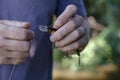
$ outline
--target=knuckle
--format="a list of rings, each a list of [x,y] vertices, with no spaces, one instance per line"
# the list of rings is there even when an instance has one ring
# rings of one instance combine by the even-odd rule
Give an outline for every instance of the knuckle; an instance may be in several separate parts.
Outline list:
[[[25,54],[24,52],[22,58],[27,58],[29,56],[29,52],[25,52]]]
[[[56,38],[57,40],[61,40],[63,36],[63,33],[61,31],[59,35],[58,33],[58,37],[57,35]]]
[[[85,42],[84,39],[80,39],[82,40],[78,41],[82,44],[86,43]]]
[[[1,56],[0,59],[0,64],[4,64],[7,63],[8,59],[5,57]]]
[[[63,41],[62,43],[61,41],[59,44],[60,47],[63,47],[64,45]]]
[[[82,27],[82,30],[84,34],[87,32],[87,28],[86,27]]]
[[[0,29],[2,29],[3,30],[7,28],[5,24],[1,23],[0,24]]]
[[[7,34],[4,36],[8,36],[6,35],[11,34],[15,32],[17,32],[15,31],[17,30],[12,27],[8,27],[5,29],[7,29],[5,33]]]
[[[24,62],[26,60],[24,59],[20,58],[22,59],[14,59],[10,61],[12,64],[20,64]]]
[[[30,35],[29,33],[30,39],[33,39],[35,34],[34,33],[33,31],[30,31]]]
[[[19,28],[9,26],[8,28],[7,26],[7,29],[4,35],[7,39],[8,38],[14,39],[18,38],[18,39],[22,37],[18,35],[20,35],[21,32],[22,34],[21,30],[17,29]]]
[[[74,34],[77,38],[80,37],[80,33],[79,30],[75,30],[74,33]]]
[[[75,47],[76,49],[80,47],[80,42],[78,40],[75,44]]]
[[[3,49],[2,51],[1,49],[0,56],[3,57],[8,57],[12,55],[7,52],[9,51],[7,51]]]
[[[10,40],[6,40],[5,47],[3,47],[7,50],[11,50],[24,52],[28,51],[30,47],[28,46],[30,46],[30,42],[28,41],[22,41]]]
[[[22,50],[26,52],[29,51],[30,47],[30,42],[29,41],[25,41],[23,45],[24,50]]]
[[[24,53],[24,58],[27,58],[29,56],[29,52],[25,52],[27,53]]]
[[[19,42],[10,40],[6,40],[5,43],[4,49],[5,48],[7,50],[11,50],[15,49],[15,50],[19,49]]]
[[[27,39],[28,35],[28,31],[24,29],[22,30],[23,36],[22,37],[25,41]]]
[[[22,58],[27,58],[28,56],[28,52],[17,52],[15,57],[19,59]]]
[[[60,43],[58,42],[55,43],[56,47],[60,47]]]
[[[87,45],[89,40],[85,40],[84,46],[86,46]]]
[[[76,17],[80,20],[78,21],[82,21],[83,23],[84,20],[82,16],[76,15]]]
[[[60,41],[61,42],[58,42],[56,43],[56,47],[63,47],[64,45],[64,43]]]
[[[2,49],[6,46],[5,45],[4,39],[1,39],[0,42],[0,49]]]
[[[21,40],[28,40],[33,38],[34,34],[33,32],[29,30],[16,27],[8,27],[6,31],[3,35],[7,38],[9,38]]]
[[[80,47],[85,46],[87,44],[86,41],[87,40],[81,39],[80,42],[81,43]]]
[[[7,31],[7,27],[3,24],[0,24],[0,33],[2,34],[6,32]]]
[[[22,56],[20,52],[14,52],[10,53],[14,55],[10,56],[13,57],[13,56],[17,58],[21,58],[21,56]]]
[[[74,21],[77,27],[78,27],[84,23],[84,20],[81,16],[77,15],[72,19]]]
[[[57,29],[58,28],[63,25],[64,22],[62,18],[60,17],[55,21],[54,25]]]
[[[62,39],[63,35],[63,32],[62,34],[59,30],[59,32],[57,32],[50,36],[50,40],[53,42],[56,42]]]
[[[84,27],[80,27],[77,29],[80,35],[84,35],[85,33],[85,28]]]
[[[75,27],[77,26],[75,21],[73,20],[70,21],[71,24],[70,24],[73,28],[77,28]]]
[[[66,25],[65,23],[64,28],[62,32],[62,34],[64,30],[64,32],[69,31],[70,32],[74,30],[75,28],[76,30],[76,23],[75,25],[74,21],[70,20],[72,21],[69,21]]]
[[[63,18],[59,17],[57,21],[58,24],[64,24],[65,22],[65,20]]]

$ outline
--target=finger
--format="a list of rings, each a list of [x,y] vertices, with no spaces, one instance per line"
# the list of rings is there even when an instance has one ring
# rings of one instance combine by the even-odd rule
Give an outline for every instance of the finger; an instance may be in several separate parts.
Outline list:
[[[10,59],[10,60],[5,63],[7,64],[20,64],[25,62],[26,58],[21,58],[23,59]]]
[[[14,27],[10,28],[6,28],[9,29],[7,31],[4,35],[6,38],[20,40],[29,40],[33,39],[34,35],[33,31],[25,29],[13,28]]]
[[[5,57],[0,57],[0,64],[5,64],[3,63],[7,62],[7,58]]]
[[[9,51],[5,50],[7,51],[3,50],[0,50],[0,57],[4,57],[13,58],[17,58],[15,59],[19,58],[17,59],[26,58],[27,58],[29,54],[28,52],[23,52],[13,51]]]
[[[69,19],[70,17],[71,19],[74,15],[75,17],[75,15],[77,11],[77,7],[74,5],[71,5],[67,6],[67,7],[63,13],[58,17],[54,24],[54,28],[58,29],[59,28],[66,23]]]
[[[79,39],[79,40],[72,43],[64,47],[58,48],[61,50],[65,52],[68,52],[78,49],[78,50],[86,46],[88,42],[88,40],[86,36],[85,36],[81,39]]]
[[[83,27],[79,27],[79,28],[75,30],[63,39],[57,42],[56,42],[55,46],[56,44],[56,47],[63,47],[77,40],[84,35],[85,35],[85,28]]]
[[[84,18],[82,16],[76,15],[75,16],[72,20],[76,25],[77,27],[83,24],[84,22]]]
[[[17,27],[9,27],[3,24],[0,24],[0,33],[4,35],[4,37],[11,39],[22,40],[29,40],[33,39],[34,35],[34,34],[31,30],[19,28]]]
[[[54,42],[58,41],[62,39],[73,31],[77,28],[79,27],[77,26],[80,26],[83,21],[83,18],[79,16],[75,15],[77,16],[68,22],[63,26],[59,29],[52,35],[51,36],[50,38],[52,42]],[[80,21],[81,21],[81,22],[80,23]]]
[[[28,22],[24,22],[16,21],[4,20],[0,20],[0,23],[8,25],[13,26],[19,27],[27,29],[30,27],[30,23]]]
[[[10,40],[5,40],[6,43],[4,45],[4,49],[6,50],[17,51],[24,52],[28,52],[30,48],[30,42],[28,41],[24,41]]]
[[[0,58],[0,64],[18,64],[23,63],[26,59],[27,58],[20,59],[15,59],[17,58],[12,59],[14,58],[1,57]]]
[[[1,50],[4,46],[4,42],[5,38],[4,37],[0,35],[0,48]]]

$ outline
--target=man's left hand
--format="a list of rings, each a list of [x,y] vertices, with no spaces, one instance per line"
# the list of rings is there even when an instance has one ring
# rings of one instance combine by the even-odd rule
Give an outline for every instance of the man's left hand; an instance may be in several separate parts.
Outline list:
[[[65,10],[57,19],[55,22],[53,27],[56,29],[59,29],[56,32],[51,35],[50,40],[55,43],[56,47],[61,50],[65,52],[69,52],[78,49],[76,50],[80,50],[80,51],[84,49],[87,44],[89,40],[89,27],[90,29],[89,25],[90,26],[87,20],[88,19],[85,19],[81,16],[77,15],[77,7],[73,5],[69,5]]]

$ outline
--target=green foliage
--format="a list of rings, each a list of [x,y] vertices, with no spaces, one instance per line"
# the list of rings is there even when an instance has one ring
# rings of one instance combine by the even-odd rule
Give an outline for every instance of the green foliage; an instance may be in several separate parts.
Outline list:
[[[109,26],[113,27],[115,27],[120,28],[119,25],[120,25],[119,20],[120,22],[120,16],[119,18],[120,14],[120,0],[106,0],[108,1],[107,8],[107,21],[109,25]],[[113,26],[111,26],[111,25],[112,25]]]
[[[105,17],[106,12],[106,8],[107,4],[106,6],[106,0],[84,0],[85,4],[87,10],[88,16],[94,16],[97,20],[98,21],[103,24],[106,24],[106,15]]]
[[[116,64],[120,64],[120,29],[116,28],[110,28],[110,29],[106,36],[105,37],[106,42],[112,47],[112,52],[110,53],[112,53],[111,57],[114,63]]]
[[[60,62],[62,61],[62,59],[65,55],[65,53],[61,51],[59,51],[56,47],[53,52],[54,54],[54,60]]]

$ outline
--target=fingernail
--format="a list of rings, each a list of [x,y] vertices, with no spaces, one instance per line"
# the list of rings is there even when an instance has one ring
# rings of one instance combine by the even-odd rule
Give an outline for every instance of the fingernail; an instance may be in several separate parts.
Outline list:
[[[57,21],[55,22],[53,27],[56,29],[60,28],[62,26],[63,22],[59,20],[60,21]]]
[[[30,27],[30,23],[28,22],[24,22],[21,24],[24,28],[28,29]]]
[[[53,26],[54,29],[58,29],[58,27],[57,26]]]

